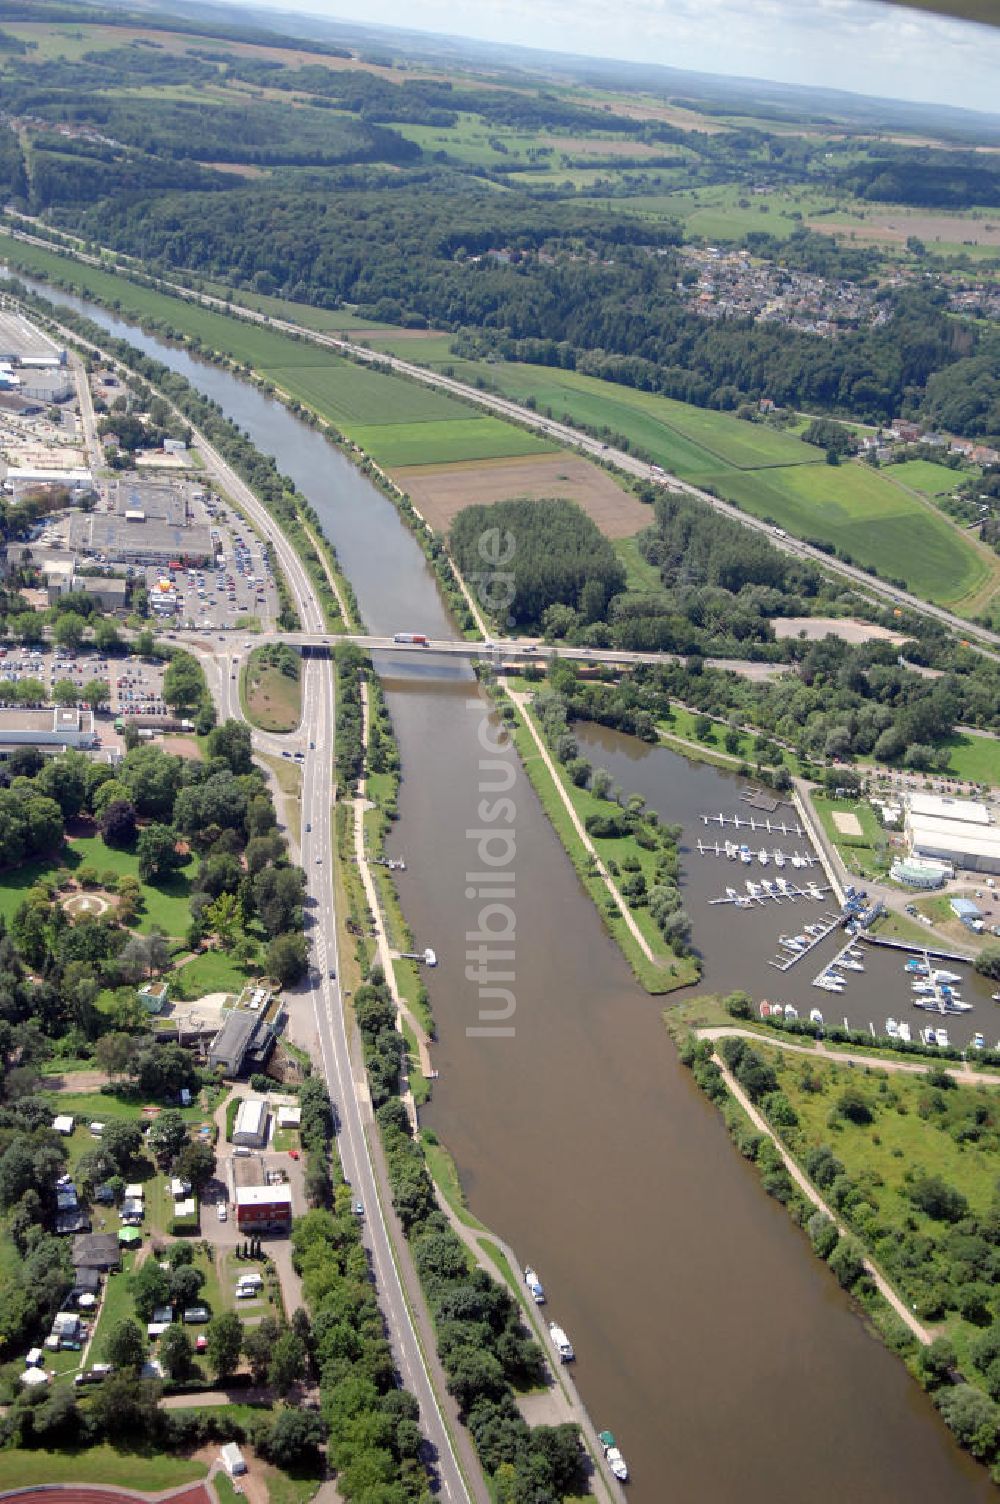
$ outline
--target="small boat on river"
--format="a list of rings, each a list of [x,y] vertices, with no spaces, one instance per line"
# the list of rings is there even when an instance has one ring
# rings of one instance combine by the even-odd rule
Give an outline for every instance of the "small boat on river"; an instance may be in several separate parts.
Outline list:
[[[886,1022],[886,1035],[891,1039],[896,1039],[900,1037],[900,1027],[896,1019],[890,1016]]]
[[[898,1033],[900,1041],[907,1044],[912,1042],[912,1037],[909,1023],[905,1021],[900,1021],[898,1025]]]
[[[531,1266],[526,1266],[524,1272],[524,1279],[529,1292],[536,1304],[541,1305],[545,1303],[546,1299],[545,1292],[536,1272]]]
[[[602,1447],[605,1458],[612,1473],[621,1482],[627,1482],[629,1477],[627,1465],[623,1456],[617,1446],[614,1435],[609,1431],[605,1430],[598,1434],[598,1440]]]
[[[814,1008],[809,1011],[809,1020],[818,1026],[822,1027],[824,1022],[823,1016],[819,1009]]]
[[[549,1322],[549,1329],[550,1335],[561,1362],[565,1363],[575,1360],[575,1351],[564,1330],[554,1322]]]

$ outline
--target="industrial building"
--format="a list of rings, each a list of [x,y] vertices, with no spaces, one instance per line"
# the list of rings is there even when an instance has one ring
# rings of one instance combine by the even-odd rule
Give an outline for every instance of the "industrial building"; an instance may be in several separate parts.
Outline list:
[[[79,552],[108,562],[164,567],[175,560],[187,565],[203,565],[214,558],[215,549],[211,530],[205,525],[182,526],[139,515],[85,514],[70,518],[70,544]]]
[[[267,1105],[262,1099],[247,1098],[241,1102],[236,1117],[232,1136],[234,1144],[254,1148],[262,1148],[267,1144],[269,1125],[269,1117]]]
[[[125,610],[128,598],[128,582],[125,578],[106,576],[83,576],[76,573],[72,566],[62,561],[47,561],[41,565],[49,599],[52,603],[61,595],[69,593],[88,595],[102,610],[114,612]]]
[[[924,794],[914,794],[909,797],[904,827],[912,856],[947,863],[964,870],[989,873],[1000,872],[1000,828],[992,823],[988,808],[981,802]]]
[[[28,745],[43,748],[52,747],[90,749],[98,745],[92,711],[68,707],[58,707],[54,709],[26,709],[18,707],[0,707],[0,755],[12,746]]]
[[[16,502],[23,500],[25,496],[46,488],[65,488],[71,496],[78,498],[90,493],[94,488],[91,471],[82,467],[60,468],[37,466],[12,466],[7,468],[3,483]]]
[[[113,480],[109,488],[110,510],[120,517],[141,521],[157,520],[179,528],[185,526],[190,518],[185,490],[181,487],[166,483],[156,482],[130,475]]]
[[[287,1231],[291,1228],[292,1214],[291,1187],[287,1184],[237,1187],[235,1192],[237,1228],[242,1232],[257,1233],[265,1231]]]
[[[19,367],[37,368],[58,367],[66,364],[66,349],[58,345],[13,307],[0,307],[0,362]]]

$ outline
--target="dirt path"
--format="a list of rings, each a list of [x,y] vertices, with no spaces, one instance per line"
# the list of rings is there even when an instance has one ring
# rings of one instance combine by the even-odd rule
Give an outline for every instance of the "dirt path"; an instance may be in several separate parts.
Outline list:
[[[578,837],[594,864],[597,872],[644,956],[654,965],[661,964],[637,924],[618,887],[608,872],[564,788],[550,754],[527,711],[529,695],[511,690],[505,679],[500,680],[529,732],[571,820]]]
[[[938,1063],[930,1056],[921,1063],[879,1058],[871,1054],[841,1050],[829,1050],[819,1041],[812,1045],[797,1044],[778,1036],[773,1037],[736,1026],[715,1026],[694,1029],[698,1037],[713,1040],[728,1037],[742,1037],[758,1042],[768,1043],[790,1052],[820,1057],[825,1061],[842,1062],[892,1071],[917,1074],[926,1072],[930,1065]],[[967,1085],[970,1078],[978,1084],[1000,1086],[1000,1077],[992,1077],[973,1070],[970,1061],[964,1061],[960,1064],[952,1063],[952,1068],[945,1067],[947,1074]]]
[[[841,1237],[852,1236],[850,1230],[823,1199],[771,1128],[767,1121],[749,1100],[718,1053],[714,1052],[713,1057],[720,1070],[727,1087],[758,1131],[767,1135],[779,1153],[787,1171],[806,1198],[835,1224]],[[863,1261],[865,1270],[885,1300],[918,1340],[926,1347],[933,1339],[933,1334],[916,1319],[912,1312],[871,1259],[865,1254]]]

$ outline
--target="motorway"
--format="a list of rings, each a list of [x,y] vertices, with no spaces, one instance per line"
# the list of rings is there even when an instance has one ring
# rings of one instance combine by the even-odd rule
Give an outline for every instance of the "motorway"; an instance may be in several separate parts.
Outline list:
[[[640,664],[659,665],[685,662],[684,656],[662,652],[645,653],[577,647],[561,644],[557,647],[528,639],[511,639],[486,642],[457,639],[430,639],[425,642],[398,642],[394,637],[357,634],[335,634],[324,630],[290,632],[262,631],[245,640],[245,649],[281,642],[294,648],[313,647],[331,648],[348,642],[370,652],[413,653],[426,656],[452,656],[506,663],[513,659],[550,662],[561,658],[621,667],[633,667]],[[765,680],[789,671],[789,664],[710,658],[704,660],[706,666],[735,673],[752,680]],[[175,632],[173,636],[189,645],[204,644],[210,635],[203,630],[191,629]],[[229,651],[235,665],[239,660],[239,649],[235,641]],[[219,657],[225,656],[226,650],[220,648]]]
[[[364,1125],[372,1117],[364,1072],[356,1083],[339,981],[340,970],[333,888],[333,756],[335,717],[333,663],[326,655],[307,659],[303,666],[303,717],[300,729],[303,834],[301,856],[307,883],[307,932],[315,936],[313,979],[298,992],[302,1002],[313,1010],[323,1078],[339,1115],[338,1144],[343,1173],[367,1209],[362,1237],[370,1257],[387,1336],[404,1386],[419,1402],[421,1427],[433,1456],[441,1496],[452,1504],[473,1499],[488,1504],[486,1488],[468,1437],[461,1432],[460,1439],[467,1474],[462,1471],[416,1330],[409,1301],[423,1309],[423,1295],[415,1281],[404,1293]],[[192,439],[209,473],[271,543],[306,631],[324,636],[322,611],[301,560],[266,508],[199,431],[192,430]],[[221,718],[243,719],[239,696],[239,643],[227,639],[226,644],[203,644],[199,657],[213,679]],[[254,732],[255,745],[268,752],[281,749],[283,740]],[[82,345],[88,343],[67,330],[64,337]]]
[[[823,552],[727,502],[666,472],[662,468],[600,441],[571,426],[546,417],[507,398],[477,388],[394,355],[374,350],[333,334],[309,330],[291,320],[282,319],[190,289],[166,279],[149,276],[150,283],[171,294],[245,320],[267,326],[373,366],[400,374],[427,386],[434,387],[558,441],[600,463],[610,465],[641,480],[695,497],[743,527],[765,534],[772,545],[793,556],[809,560],[824,571],[842,576],[868,594],[894,606],[899,606],[939,621],[986,655],[1000,662],[1000,634],[978,625]],[[59,245],[8,225],[8,232],[15,238],[97,267],[108,265],[101,257]],[[12,215],[30,224],[30,218]]]

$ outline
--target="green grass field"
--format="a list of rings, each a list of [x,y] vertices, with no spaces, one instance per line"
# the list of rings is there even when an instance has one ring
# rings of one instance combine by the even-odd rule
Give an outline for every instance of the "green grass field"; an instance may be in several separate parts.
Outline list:
[[[883,472],[886,478],[900,483],[927,496],[932,497],[950,494],[961,482],[964,474],[928,460],[909,460],[887,466]]]
[[[346,433],[358,425],[389,425],[437,422],[466,418],[470,411],[466,405],[432,388],[343,360],[306,345],[311,358],[283,366],[267,366],[263,373],[283,390],[331,418]]]
[[[616,554],[626,570],[626,586],[630,591],[645,592],[655,592],[663,589],[659,570],[642,556],[638,544],[638,536],[613,540],[613,546]]]
[[[207,950],[171,973],[170,979],[172,991],[184,999],[194,999],[216,992],[239,993],[247,983],[247,975],[226,951]]]
[[[382,465],[391,468],[404,466],[488,459],[551,452],[558,447],[494,417],[469,417],[437,423],[388,424],[356,427],[350,437]]]
[[[142,891],[145,907],[136,927],[142,932],[149,932],[155,925],[169,935],[184,936],[190,922],[189,903],[194,862],[191,858],[186,867],[156,886],[142,883]],[[71,869],[81,865],[93,866],[100,873],[113,870],[118,876],[138,876],[138,859],[136,853],[107,847],[100,836],[73,839],[66,844],[65,862]]]
[[[152,1492],[164,1491],[206,1477],[207,1466],[201,1462],[148,1449],[132,1451],[121,1450],[105,1444],[85,1449],[59,1450],[39,1450],[5,1449],[0,1452],[0,1489],[14,1489],[34,1485],[65,1483],[105,1485]]]
[[[995,786],[1000,785],[1000,740],[983,735],[957,733],[944,743],[950,750],[949,771],[959,778],[977,783],[988,784]]]
[[[872,468],[854,463],[834,467],[826,465],[786,467],[760,472],[721,471],[703,478],[725,496],[759,517],[768,517],[798,536],[821,539],[847,552],[858,564],[872,566],[887,577],[904,579],[913,592],[941,604],[956,605],[983,587],[990,578],[990,564],[969,539],[940,513],[911,497]]]

